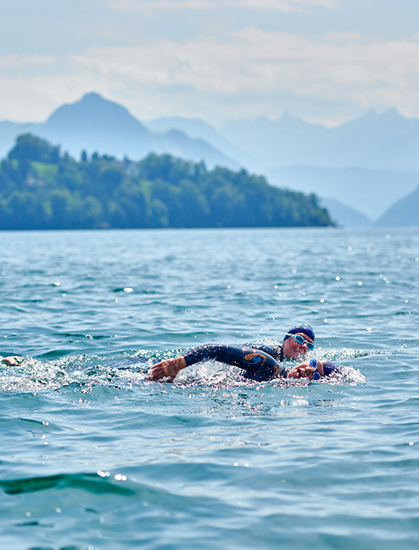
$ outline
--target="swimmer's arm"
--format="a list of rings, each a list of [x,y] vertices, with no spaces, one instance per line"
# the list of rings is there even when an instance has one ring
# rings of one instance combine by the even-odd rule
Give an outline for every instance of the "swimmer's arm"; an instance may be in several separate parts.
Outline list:
[[[313,375],[316,370],[314,367],[310,366],[309,361],[306,361],[302,363],[291,368],[287,375],[287,378],[308,378],[311,380],[313,379]],[[324,371],[322,362],[318,360],[317,363],[317,370],[321,376],[324,376]]]
[[[158,380],[163,378],[167,378],[171,382],[175,379],[180,370],[206,359],[215,359],[218,352],[218,346],[212,345],[206,345],[190,350],[186,355],[171,359],[168,359],[161,361],[152,367],[146,376],[151,380]]]
[[[262,379],[267,380],[274,376],[285,376],[285,369],[280,367],[273,358],[264,352],[257,354],[254,349],[249,349],[232,346],[213,344],[207,344],[191,350],[183,356],[173,359],[164,360],[158,363],[151,368],[148,374],[148,378],[152,380],[158,380],[162,378],[167,378],[172,382],[182,369],[201,361],[210,359],[241,368],[252,374],[252,376],[258,376]]]
[[[17,366],[24,362],[24,358],[19,356],[7,356],[9,357],[5,357],[0,361],[3,363],[9,366]]]
[[[164,378],[168,378],[169,381],[172,382],[180,371],[188,366],[184,356],[181,356],[176,358],[163,360],[151,367],[146,377],[151,380],[158,380]]]
[[[220,344],[205,344],[190,351],[184,356],[187,366],[194,364],[203,360],[211,359],[232,366],[237,367],[246,371],[246,377],[256,380],[262,381],[269,380],[273,377],[281,376],[285,376],[285,368],[280,365],[273,357],[264,351],[249,347],[235,346]]]

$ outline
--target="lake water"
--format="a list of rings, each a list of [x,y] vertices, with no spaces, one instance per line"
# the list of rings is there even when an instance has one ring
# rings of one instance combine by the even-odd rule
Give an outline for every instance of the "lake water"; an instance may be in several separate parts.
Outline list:
[[[0,366],[0,548],[19,550],[155,549],[348,549],[417,549],[419,545],[419,361],[418,333],[419,291],[419,229],[349,231],[333,229],[262,229],[254,230],[219,230],[47,232],[0,232],[0,355],[20,354],[29,359],[18,367]],[[246,382],[234,368],[208,362],[184,370],[174,384],[151,382],[144,377],[152,363],[206,342],[234,343],[282,340],[285,330],[297,322],[308,322],[316,329],[316,357],[327,357],[344,366],[343,378],[328,382],[287,381]]]

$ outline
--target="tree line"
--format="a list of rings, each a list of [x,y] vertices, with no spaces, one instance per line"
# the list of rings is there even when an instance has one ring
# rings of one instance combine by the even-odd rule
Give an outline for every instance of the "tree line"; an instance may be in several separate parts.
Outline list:
[[[249,174],[246,170],[234,171],[220,167],[208,170],[203,162],[196,163],[164,155],[150,154],[139,162],[93,153],[90,158],[84,150],[79,161],[44,140],[30,134],[18,136],[15,145],[0,165],[0,229],[84,229],[107,228],[191,228],[214,227],[274,227],[329,226],[333,224],[326,209],[320,207],[316,196],[270,186],[264,177]]]

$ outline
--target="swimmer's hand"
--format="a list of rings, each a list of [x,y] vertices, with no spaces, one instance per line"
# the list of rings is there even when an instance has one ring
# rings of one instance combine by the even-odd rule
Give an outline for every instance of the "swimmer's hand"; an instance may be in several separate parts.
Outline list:
[[[168,378],[169,381],[172,382],[180,371],[188,366],[183,356],[175,358],[164,360],[159,362],[150,369],[147,375],[148,379],[153,380],[159,380],[163,378]]]
[[[10,356],[2,359],[1,362],[9,366],[17,366],[23,363],[24,362],[24,358],[19,356]]]
[[[314,367],[310,366],[309,361],[305,361],[305,362],[298,365],[292,368],[288,373],[287,378],[308,378],[309,380],[313,380],[313,375],[316,370]],[[318,359],[317,364],[317,372],[322,376],[324,376],[324,371],[323,364]]]

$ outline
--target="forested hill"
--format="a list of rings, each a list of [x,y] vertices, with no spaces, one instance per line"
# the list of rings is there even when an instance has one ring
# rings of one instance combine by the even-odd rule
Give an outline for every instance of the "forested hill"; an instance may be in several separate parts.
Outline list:
[[[80,161],[60,152],[60,148],[29,134],[17,138],[16,145],[1,163],[0,176],[0,229],[79,229],[104,228],[266,227],[328,226],[333,225],[327,211],[319,206],[315,195],[307,195],[270,186],[263,177],[251,175],[244,170],[237,172],[218,167],[209,172],[203,163],[197,164],[165,155],[159,156],[152,154],[138,162],[93,154],[90,160],[84,152]]]

